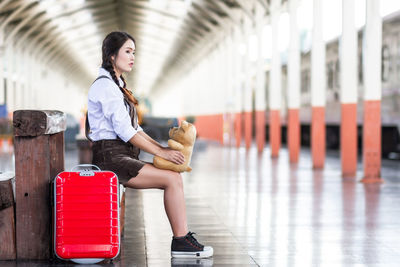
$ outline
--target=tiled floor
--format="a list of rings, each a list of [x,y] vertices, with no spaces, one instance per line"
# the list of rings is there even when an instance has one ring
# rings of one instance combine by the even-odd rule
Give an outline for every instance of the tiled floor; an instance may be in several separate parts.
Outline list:
[[[198,234],[199,240],[214,247],[215,254],[213,258],[201,261],[171,262],[170,253],[170,243],[172,234],[163,208],[162,191],[158,190],[137,191],[128,189],[125,232],[120,259],[102,265],[110,266],[293,266],[400,266],[400,161],[383,161],[382,176],[386,183],[365,185],[359,182],[362,177],[362,164],[356,178],[343,180],[340,171],[340,161],[336,153],[328,153],[325,169],[321,171],[312,171],[310,154],[308,150],[303,149],[299,165],[288,165],[287,149],[282,148],[279,159],[270,159],[270,152],[267,147],[262,155],[258,155],[254,147],[250,150],[225,147],[198,140],[192,160],[193,172],[184,174],[184,179],[189,228]],[[66,170],[76,164],[76,151],[66,151]],[[50,263],[23,262],[19,266],[50,266],[67,265],[59,262]],[[1,160],[0,168],[5,168],[6,157],[0,154]],[[0,266],[17,266],[14,262],[0,262]]]
[[[397,204],[400,199],[400,178],[399,165],[383,169],[382,175],[386,182],[381,185],[365,185],[358,182],[362,177],[362,172],[353,180],[342,180],[340,173],[340,159],[333,157],[328,157],[324,171],[311,171],[311,161],[309,152],[302,153],[301,162],[296,166],[289,166],[286,150],[281,151],[280,159],[271,159],[268,149],[262,156],[258,156],[255,150],[247,152],[243,149],[222,148],[209,145],[203,153],[197,153],[193,165],[194,172],[187,177],[186,192],[188,196],[197,195],[199,199],[205,200],[218,216],[222,224],[230,230],[238,242],[259,266],[352,266],[357,264],[371,266],[399,266],[400,260],[399,239],[400,227],[400,209]],[[390,178],[386,179],[386,172]]]

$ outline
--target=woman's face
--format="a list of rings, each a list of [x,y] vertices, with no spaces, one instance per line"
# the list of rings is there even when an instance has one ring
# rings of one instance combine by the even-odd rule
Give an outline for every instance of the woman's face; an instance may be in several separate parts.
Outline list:
[[[114,62],[114,68],[118,75],[120,75],[124,72],[130,72],[132,69],[134,63],[135,55],[135,46],[134,42],[130,39],[128,39],[119,50],[116,58],[115,61],[113,56],[112,59]]]

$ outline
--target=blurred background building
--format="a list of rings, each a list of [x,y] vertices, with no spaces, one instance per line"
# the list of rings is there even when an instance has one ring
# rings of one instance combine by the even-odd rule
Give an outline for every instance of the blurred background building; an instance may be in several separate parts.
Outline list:
[[[313,107],[324,107],[323,121],[326,125],[326,148],[340,149],[341,103],[357,103],[356,116],[358,148],[362,149],[364,102],[369,97],[365,90],[374,90],[373,97],[381,99],[382,155],[387,158],[399,159],[400,97],[400,2],[393,0],[384,0],[374,9],[375,1],[355,0],[343,7],[342,1],[312,0],[283,1],[275,0],[223,0],[219,1],[199,0],[140,0],[136,1],[120,0],[2,0],[0,4],[0,81],[0,117],[9,119],[15,109],[56,109],[68,113],[70,124],[82,123],[87,101],[87,91],[97,74],[101,61],[101,43],[106,34],[114,30],[125,30],[135,37],[137,45],[136,63],[133,71],[127,75],[128,86],[141,101],[141,112],[148,116],[188,119],[196,122],[201,137],[216,140],[224,144],[240,144],[242,137],[248,148],[253,139],[262,147],[269,139],[277,150],[281,142],[287,143],[291,111],[298,116],[300,131],[299,139],[303,146],[312,145],[312,121]],[[370,16],[372,40],[382,40],[379,44],[371,45],[373,53],[381,52],[372,64],[367,63],[368,39],[368,16]],[[368,70],[372,66],[375,77],[371,89],[365,89]],[[367,5],[372,5],[371,13],[367,12]],[[343,9],[349,13],[344,17]]]

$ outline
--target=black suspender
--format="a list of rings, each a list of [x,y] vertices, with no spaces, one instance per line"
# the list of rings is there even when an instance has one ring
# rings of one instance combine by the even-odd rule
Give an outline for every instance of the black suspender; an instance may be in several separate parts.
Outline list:
[[[88,119],[88,112],[86,112],[85,127],[85,134],[86,138],[90,141],[93,142],[89,136],[90,131],[90,127]],[[93,81],[92,85],[98,80],[102,78],[106,78],[111,80],[108,76],[104,75],[102,75],[98,77]]]

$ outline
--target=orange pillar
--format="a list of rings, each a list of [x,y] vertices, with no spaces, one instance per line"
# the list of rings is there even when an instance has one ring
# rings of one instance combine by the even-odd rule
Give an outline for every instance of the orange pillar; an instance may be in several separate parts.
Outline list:
[[[279,152],[281,140],[281,134],[280,115],[280,111],[278,110],[271,110],[270,113],[270,122],[269,129],[271,152],[271,157],[277,157],[279,156]]]
[[[239,148],[241,144],[242,134],[242,116],[240,112],[235,114],[235,129],[236,147],[238,147]]]
[[[311,144],[313,167],[315,169],[320,169],[324,167],[326,134],[325,115],[326,91],[326,77],[325,66],[326,62],[325,43],[323,36],[323,0],[313,0],[313,23],[312,38],[311,61],[311,98],[312,114],[311,137]]]
[[[255,9],[256,21],[256,30],[258,38],[258,43],[257,47],[258,51],[258,55],[256,67],[257,70],[256,75],[255,105],[255,134],[257,149],[258,153],[262,153],[264,149],[265,145],[266,135],[265,129],[266,123],[266,86],[265,59],[261,56],[263,53],[264,44],[262,36],[264,35],[264,31],[265,23],[263,19],[264,15],[264,10],[260,9]]]
[[[271,27],[271,51],[270,76],[269,92],[268,96],[269,102],[269,137],[271,152],[271,157],[279,157],[279,152],[281,140],[281,129],[280,114],[282,99],[282,67],[280,54],[279,49],[279,45],[278,38],[280,34],[279,27],[279,21],[281,13],[281,0],[271,0],[271,6],[272,6],[270,15]]]
[[[381,167],[381,100],[382,94],[381,71],[382,24],[382,18],[380,14],[380,1],[366,0],[366,23],[364,33],[363,53],[364,55],[363,65],[364,75],[364,111],[363,134],[363,154],[364,176],[361,182],[370,183],[383,182],[380,171]]]
[[[197,129],[197,133],[199,137],[212,140],[215,140],[223,144],[223,114],[215,114],[213,115],[197,115],[196,117],[195,126]]]
[[[251,147],[252,137],[252,112],[246,112],[244,113],[245,125],[245,141],[246,149],[248,149]]]
[[[288,76],[287,83],[288,88],[287,93],[288,114],[287,133],[287,140],[289,152],[289,163],[297,163],[299,159],[300,145],[300,128],[299,111],[301,94],[300,93],[300,86],[301,82],[300,77],[301,70],[300,69],[300,36],[298,28],[298,22],[297,13],[299,2],[298,0],[291,0],[288,2],[290,21],[290,31],[289,54],[287,68],[287,72]]]
[[[299,109],[289,109],[288,118],[288,132],[287,137],[289,148],[289,153],[290,163],[297,163],[299,158],[300,144],[300,128],[299,113]]]
[[[357,61],[357,30],[355,24],[355,11],[356,9],[355,0],[348,0],[343,1],[342,14],[342,33],[339,50],[340,58],[340,87],[341,109],[340,143],[342,175],[344,177],[353,177],[356,175],[357,165],[357,104],[358,100]]]
[[[265,145],[265,141],[266,137],[265,132],[265,111],[256,111],[256,136],[257,148],[259,153],[263,152],[263,149]]]
[[[341,125],[340,129],[341,143],[341,153],[342,175],[344,177],[352,177],[356,175],[357,165],[357,103],[353,103],[349,104],[341,104]]]
[[[319,169],[324,167],[325,154],[326,148],[326,142],[325,137],[326,139],[325,118],[325,107],[312,107],[312,115],[311,138],[311,147],[312,151],[313,169]]]
[[[227,122],[226,122],[228,134],[229,137],[227,143],[229,147],[233,146],[233,141],[235,137],[235,114],[231,113],[228,113],[227,116]]]
[[[364,175],[362,182],[367,183],[383,182],[380,171],[381,167],[381,120],[380,115],[381,113],[380,100],[371,100],[369,101],[364,101],[364,115],[363,138],[363,153]]]

